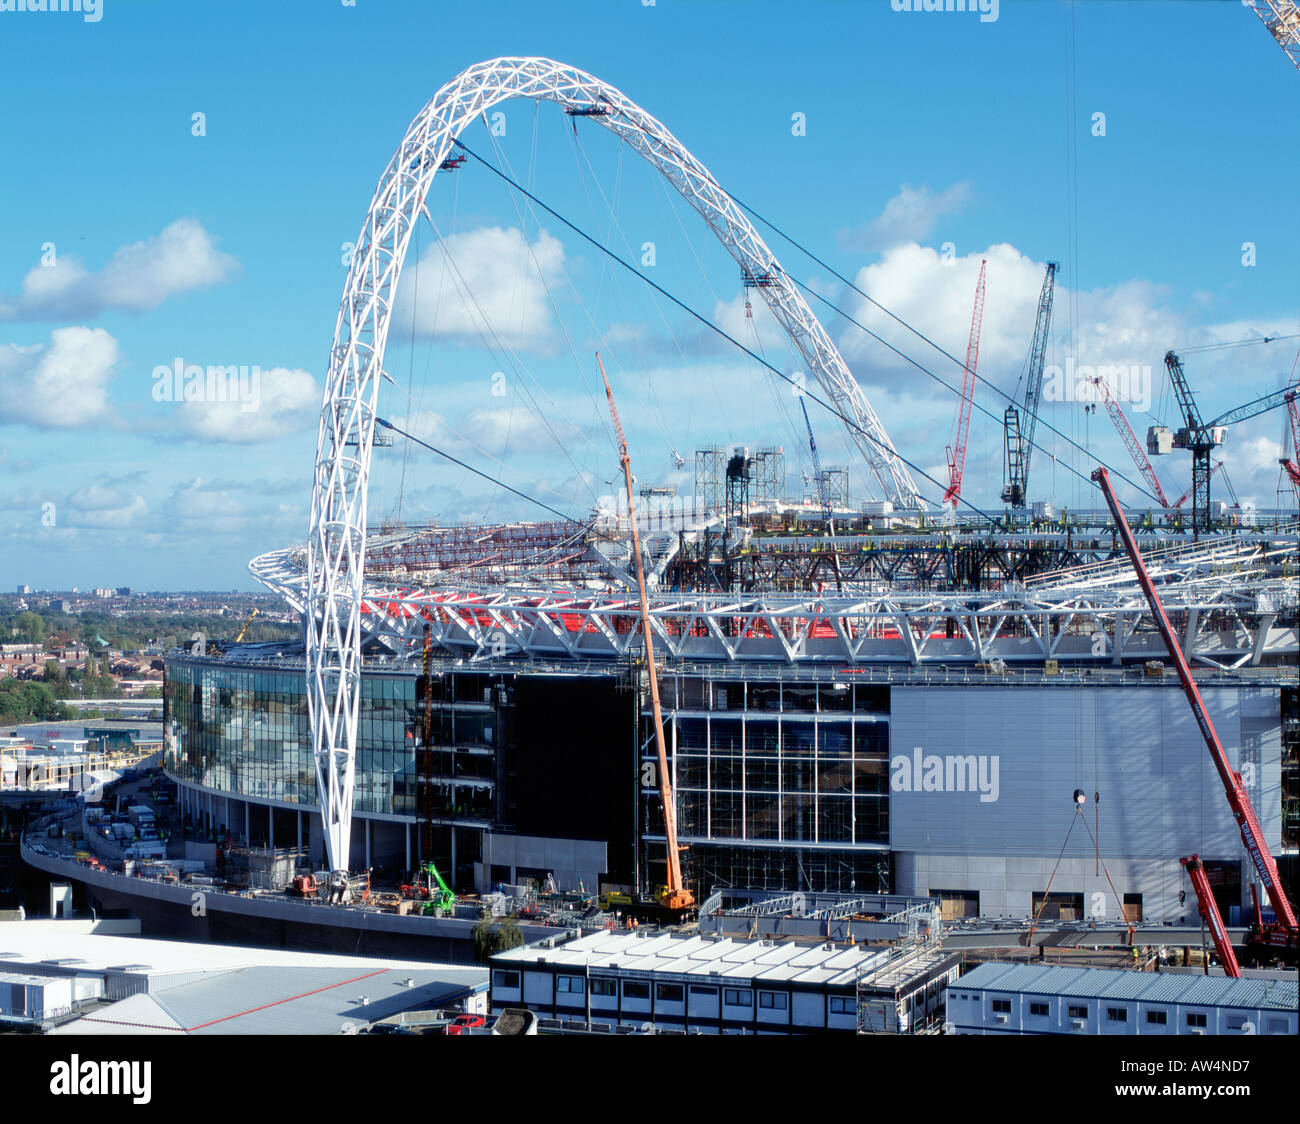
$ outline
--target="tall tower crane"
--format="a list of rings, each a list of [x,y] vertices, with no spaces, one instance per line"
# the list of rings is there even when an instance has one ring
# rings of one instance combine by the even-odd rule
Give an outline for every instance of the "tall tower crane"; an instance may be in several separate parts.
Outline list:
[[[1191,497],[1193,489],[1189,487],[1182,495],[1173,502],[1171,506],[1176,509],[1181,508],[1186,501]],[[1211,476],[1223,470],[1224,466],[1224,461],[1215,461],[1211,470]],[[1227,479],[1225,475],[1225,484],[1227,484]]]
[[[976,370],[985,294],[986,261],[982,259],[976,287],[970,334],[966,354],[961,396],[952,444],[948,447],[949,484],[943,496],[943,504],[955,509],[960,496],[966,456],[968,430],[976,383]]]
[[[1278,919],[1272,927],[1257,926],[1251,941],[1294,958],[1300,938],[1300,929],[1282,886],[1276,865],[1240,773],[1233,770],[1208,713],[1184,655],[1179,637],[1175,634],[1140,553],[1132,531],[1114,493],[1105,467],[1096,469],[1091,478],[1100,487],[1149,608],[1151,616],[1160,633],[1221,782],[1247,852]],[[1202,911],[1215,936],[1216,946],[1224,936],[1223,923],[1196,855],[1181,860],[1192,876]],[[1225,960],[1225,969],[1235,966],[1235,958]]]
[[[1029,355],[1023,420],[1014,403],[1008,406],[1004,414],[1005,446],[1005,483],[1001,495],[1002,501],[1019,510],[1027,507],[1030,463],[1033,447],[1033,436],[1040,404],[1043,370],[1050,324],[1055,274],[1059,264],[1049,261],[1040,295],[1033,339]]]
[[[695,903],[694,894],[683,885],[677,834],[674,798],[670,781],[665,738],[640,542],[636,519],[633,485],[628,448],[610,385],[601,361],[597,355],[619,448],[620,462],[625,478],[633,552],[635,560],[643,638],[652,707],[667,849],[667,884],[658,895],[659,905],[668,911],[683,912],[692,909]]]
[[[1252,8],[1297,68],[1300,69],[1300,10],[1294,0],[1246,0],[1248,6]]]
[[[1111,392],[1105,378],[1098,376],[1092,380],[1122,440],[1139,470],[1155,492],[1162,507],[1169,507],[1170,505],[1153,468],[1137,437]]]
[[[1192,525],[1194,534],[1210,529],[1210,500],[1211,454],[1224,440],[1227,432],[1222,426],[1204,424],[1194,399],[1179,356],[1171,350],[1165,354],[1165,364],[1178,401],[1183,424],[1172,436],[1166,426],[1149,427],[1147,440],[1148,452],[1160,455],[1175,447],[1192,451]]]
[[[1169,452],[1171,447],[1189,449],[1193,454],[1193,531],[1210,528],[1210,479],[1213,471],[1210,461],[1210,453],[1225,441],[1228,426],[1245,421],[1284,405],[1290,411],[1300,411],[1300,384],[1294,383],[1231,409],[1208,423],[1203,422],[1191,393],[1179,357],[1171,351],[1166,354],[1165,360],[1186,425],[1172,434],[1167,427],[1155,426],[1148,429],[1148,451],[1155,454]]]
[[[806,427],[814,470],[814,479],[819,502],[823,511],[827,536],[834,535],[833,518],[833,510],[829,492],[829,483],[822,467],[813,432],[804,400],[801,395],[800,402]]]

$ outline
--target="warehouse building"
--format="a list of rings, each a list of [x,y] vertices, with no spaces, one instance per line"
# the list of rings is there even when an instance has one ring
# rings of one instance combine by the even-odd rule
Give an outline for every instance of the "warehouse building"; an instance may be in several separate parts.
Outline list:
[[[947,1032],[959,1034],[1204,1035],[1295,1035],[1297,1031],[1297,985],[1295,973],[1259,972],[1243,978],[1163,971],[1158,973],[987,962],[955,982],[947,991]]]

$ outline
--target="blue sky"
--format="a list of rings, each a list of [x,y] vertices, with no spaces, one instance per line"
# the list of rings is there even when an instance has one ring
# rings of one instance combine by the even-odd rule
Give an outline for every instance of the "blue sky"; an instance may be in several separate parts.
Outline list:
[[[990,263],[980,374],[1012,393],[1027,349],[1044,261],[1061,262],[1050,360],[1149,367],[1149,380],[1126,406],[1136,431],[1172,416],[1160,359],[1167,348],[1300,332],[1300,76],[1252,13],[1233,0],[1002,0],[993,22],[968,13],[894,12],[889,0],[803,4],[676,0],[456,5],[408,0],[179,4],[158,0],[103,0],[102,17],[0,10],[0,63],[11,98],[0,125],[5,162],[0,229],[0,587],[252,588],[247,559],[304,538],[322,382],[345,275],[343,245],[355,239],[378,177],[417,110],[468,64],[512,53],[555,57],[608,81],[668,126],[725,186],[955,355],[964,353],[978,262]],[[473,164],[436,180],[409,267],[385,365],[406,391],[385,393],[381,411],[457,455],[575,514],[611,490],[616,465],[591,352],[606,356],[640,479],[692,488],[670,457],[713,442],[783,443],[795,493],[808,458],[789,391]],[[695,214],[592,121],[573,127],[554,105],[509,102],[500,139],[475,124],[463,136],[474,150],[506,161],[551,207],[625,253],[655,243],[653,279],[793,373],[799,360],[760,305],[747,320],[735,266]],[[955,396],[815,305],[903,456],[941,480]],[[377,453],[370,510],[375,519],[521,518],[540,512],[425,453],[398,446]],[[1186,354],[1187,367],[1207,417],[1283,384],[1297,354],[1295,341]],[[174,361],[261,368],[257,409],[155,401],[153,370]],[[1282,415],[1237,427],[1222,455],[1241,498],[1276,506]],[[1040,454],[1035,497],[1095,507],[1082,456],[1039,428],[1058,464]],[[1042,418],[1136,479],[1107,418],[1066,400],[1046,405]],[[994,507],[1001,482],[1001,426],[974,414],[964,494]],[[764,229],[785,269],[852,313],[861,299]],[[814,416],[825,461],[846,464],[862,499],[872,483],[833,418]],[[865,322],[950,383],[961,371],[917,339],[876,317]],[[1171,498],[1189,485],[1186,457],[1155,463]],[[506,345],[486,346],[475,303]],[[982,386],[976,400],[1000,418],[1004,402]]]

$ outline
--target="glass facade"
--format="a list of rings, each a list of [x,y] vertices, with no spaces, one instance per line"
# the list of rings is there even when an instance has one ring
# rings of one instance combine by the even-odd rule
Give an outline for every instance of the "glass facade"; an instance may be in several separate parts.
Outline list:
[[[278,669],[255,668],[211,660],[174,658],[168,660],[165,689],[165,727],[169,770],[180,779],[234,795],[307,805],[317,804],[317,789],[308,727],[304,672],[301,666]],[[416,810],[416,743],[419,727],[415,675],[367,673],[363,676],[353,808],[358,812],[415,817]],[[493,813],[495,712],[482,701],[482,688],[475,682],[468,705],[455,704],[456,689],[436,681],[433,709],[433,804],[440,818],[491,823]]]
[[[860,871],[864,857],[855,847],[888,848],[888,752],[889,738],[888,694],[839,684],[681,677],[664,681],[665,735],[669,742],[679,837],[706,883],[830,889],[856,882],[876,890],[876,860],[873,855]],[[657,760],[651,715],[644,713],[642,761],[643,831],[650,841],[663,838],[664,828],[656,776]],[[648,854],[662,853],[662,843],[649,842]]]
[[[750,674],[665,674],[662,690],[685,867],[696,886],[889,890],[889,688],[822,681],[785,681],[773,670],[757,668]],[[462,671],[448,662],[432,679],[430,792],[435,824],[553,837],[603,839],[612,846],[610,870],[652,888],[663,880],[663,824],[648,694],[641,683],[640,823],[634,823],[635,699],[615,676],[530,674],[528,669]],[[246,658],[175,656],[167,664],[164,712],[169,769],[178,779],[235,796],[313,807],[317,799],[301,658],[261,667]],[[417,742],[421,735],[418,678],[412,673],[375,666],[363,675],[354,808],[357,813],[418,819]]]

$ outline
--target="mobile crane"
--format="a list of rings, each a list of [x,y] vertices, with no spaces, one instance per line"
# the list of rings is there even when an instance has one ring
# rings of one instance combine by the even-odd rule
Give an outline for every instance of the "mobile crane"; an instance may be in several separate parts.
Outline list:
[[[660,889],[654,903],[635,901],[628,908],[629,912],[662,920],[684,920],[694,910],[696,902],[693,892],[683,884],[677,835],[674,799],[670,781],[648,603],[634,501],[633,482],[627,444],[608,379],[597,354],[619,448],[620,461],[625,479],[633,553],[637,579],[642,629],[657,749],[659,784],[663,807],[667,853],[667,884]]]
[[[1108,472],[1104,467],[1096,469],[1091,476],[1103,493],[1155,623],[1159,631],[1217,771],[1247,851],[1275,913],[1276,921],[1266,926],[1258,916],[1248,941],[1253,954],[1273,954],[1288,962],[1295,959],[1300,938],[1296,918],[1282,886],[1274,860],[1240,774],[1233,770],[1205,707],[1182,650],[1140,554],[1137,543],[1110,484]],[[1202,915],[1206,919],[1228,975],[1241,975],[1199,857],[1194,855],[1181,859],[1193,881]]]

